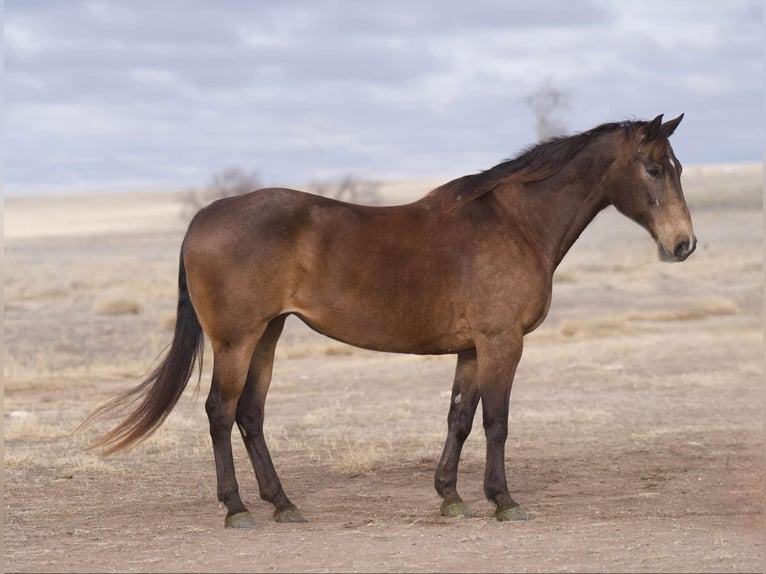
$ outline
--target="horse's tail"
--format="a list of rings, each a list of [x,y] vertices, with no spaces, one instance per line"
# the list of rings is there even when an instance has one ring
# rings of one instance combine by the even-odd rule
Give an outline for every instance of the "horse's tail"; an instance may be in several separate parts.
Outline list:
[[[160,426],[178,401],[190,378],[197,359],[201,376],[204,342],[203,332],[189,296],[182,250],[180,258],[178,282],[179,292],[175,328],[172,342],[169,351],[156,369],[136,387],[121,394],[95,410],[81,426],[87,425],[94,419],[133,408],[120,424],[94,442],[89,448],[107,447],[102,454],[107,455],[132,445],[146,438]]]

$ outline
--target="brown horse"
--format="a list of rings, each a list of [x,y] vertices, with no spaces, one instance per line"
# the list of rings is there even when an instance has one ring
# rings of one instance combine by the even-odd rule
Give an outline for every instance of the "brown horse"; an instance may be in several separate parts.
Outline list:
[[[388,207],[359,206],[287,189],[266,189],[214,202],[195,216],[182,243],[176,325],[171,348],[161,365],[140,385],[97,410],[96,416],[126,404],[135,407],[125,420],[96,443],[112,453],[145,438],[161,424],[179,398],[202,351],[203,331],[210,339],[214,355],[212,382],[206,404],[217,474],[217,495],[227,508],[226,526],[248,528],[254,523],[239,495],[231,449],[231,430],[236,421],[256,473],[261,498],[274,504],[276,521],[303,521],[301,514],[284,493],[263,437],[264,405],[271,378],[275,348],[287,316],[294,313],[316,331],[343,342],[372,350],[421,354],[458,354],[448,418],[448,434],[434,477],[443,515],[460,516],[471,514],[456,490],[459,457],[481,399],[486,440],[485,496],[496,505],[497,520],[527,519],[528,515],[508,493],[504,460],[510,392],[524,337],[544,320],[550,305],[553,272],[594,215],[610,204],[645,228],[655,240],[662,260],[683,261],[695,250],[696,240],[680,183],[681,167],[668,141],[684,114],[663,124],[661,119],[605,124],[577,135],[552,139],[486,171],[449,182],[411,204]]]

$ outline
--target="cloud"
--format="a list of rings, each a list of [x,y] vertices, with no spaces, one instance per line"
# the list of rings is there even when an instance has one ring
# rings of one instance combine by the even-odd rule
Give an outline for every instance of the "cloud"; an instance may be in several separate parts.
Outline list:
[[[677,1],[672,3],[615,1],[518,3],[501,1],[447,2],[285,2],[134,0],[127,2],[10,2],[6,7],[5,93],[6,115],[6,189],[14,194],[57,189],[61,191],[145,185],[180,187],[204,183],[214,171],[231,164],[258,170],[266,182],[298,184],[312,178],[352,172],[371,177],[449,175],[486,168],[535,141],[534,122],[523,98],[547,78],[573,95],[567,119],[569,130],[580,130],[611,120],[688,112],[674,146],[684,162],[760,158],[760,135],[750,118],[760,112],[762,60],[759,4],[752,2]],[[734,129],[739,135],[735,146],[710,136]]]

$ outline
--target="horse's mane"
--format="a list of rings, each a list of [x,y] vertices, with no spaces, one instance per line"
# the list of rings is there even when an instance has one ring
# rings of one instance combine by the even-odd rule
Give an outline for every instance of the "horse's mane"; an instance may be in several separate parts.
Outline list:
[[[524,183],[544,180],[556,174],[584,148],[596,138],[603,134],[622,130],[627,134],[648,122],[642,121],[623,121],[603,124],[584,132],[573,135],[555,137],[524,149],[520,154],[513,158],[504,161],[485,171],[460,177],[444,184],[429,192],[425,197],[435,199],[445,211],[450,211],[491,191],[500,184],[510,182]]]

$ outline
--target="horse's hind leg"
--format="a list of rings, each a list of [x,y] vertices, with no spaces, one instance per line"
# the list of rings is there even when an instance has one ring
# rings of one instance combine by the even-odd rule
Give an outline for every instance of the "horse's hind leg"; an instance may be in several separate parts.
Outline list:
[[[211,387],[205,406],[209,421],[216,467],[218,499],[227,507],[226,526],[237,528],[254,528],[253,518],[241,500],[236,479],[231,444],[231,430],[235,419],[236,407],[244,386],[251,356],[255,345],[239,344],[235,346],[217,345],[213,341],[214,353],[214,363]]]
[[[434,484],[438,494],[442,497],[441,514],[445,516],[472,516],[473,512],[462,500],[457,491],[457,471],[463,445],[470,433],[479,399],[476,350],[459,353],[448,418],[448,432],[442,455],[437,465]]]
[[[277,522],[305,522],[298,510],[285,494],[269,453],[263,434],[264,408],[266,396],[270,385],[275,349],[283,328],[286,316],[280,316],[271,321],[256,348],[251,360],[246,384],[236,410],[236,421],[254,469],[259,486],[261,499],[273,503],[275,508],[274,517]]]

